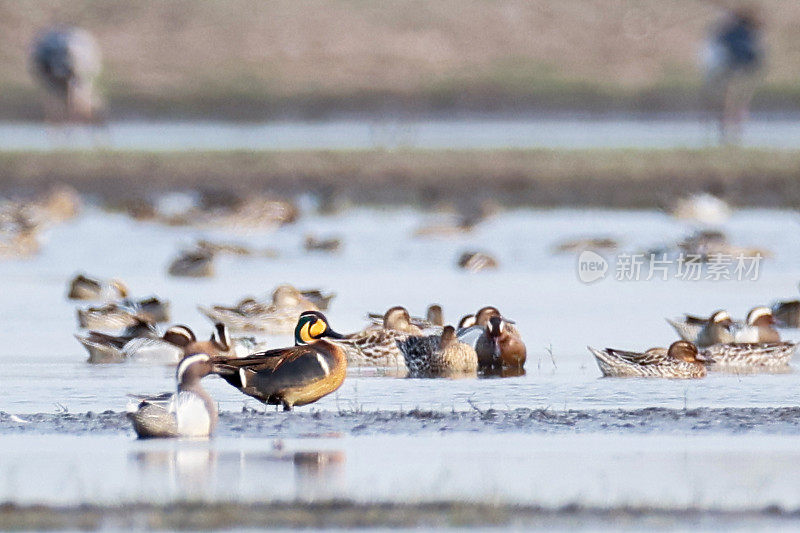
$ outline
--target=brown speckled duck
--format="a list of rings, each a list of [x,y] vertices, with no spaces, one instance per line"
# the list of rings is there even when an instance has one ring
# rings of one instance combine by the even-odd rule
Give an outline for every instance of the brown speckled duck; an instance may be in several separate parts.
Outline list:
[[[643,353],[625,351],[608,348],[601,350],[587,347],[595,357],[598,365],[604,376],[613,377],[654,377],[676,379],[688,379],[705,377],[707,372],[705,364],[706,359],[704,355],[699,353],[695,345],[687,341],[676,341],[668,349],[660,348],[652,348]]]

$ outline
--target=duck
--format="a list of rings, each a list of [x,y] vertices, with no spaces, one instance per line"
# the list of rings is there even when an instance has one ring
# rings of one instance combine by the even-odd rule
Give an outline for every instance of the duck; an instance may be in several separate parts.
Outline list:
[[[258,350],[259,346],[253,338],[245,337],[232,338],[226,325],[222,323],[216,323],[209,340],[198,340],[195,334],[188,326],[182,325],[174,326],[167,330],[162,338],[138,338],[131,341],[123,347],[122,352],[127,359],[139,362],[144,362],[164,364],[174,364],[187,355],[200,352],[213,356],[244,357]]]
[[[781,341],[780,334],[775,327],[775,320],[770,307],[760,306],[754,308],[748,312],[744,326],[735,333],[735,343],[777,343]]]
[[[135,324],[143,318],[136,315],[136,311],[125,301],[112,302],[99,306],[92,306],[77,309],[78,327],[92,330],[111,331],[120,331]]]
[[[121,362],[125,359],[122,350],[123,346],[135,338],[144,337],[158,337],[158,333],[154,324],[139,318],[136,323],[126,327],[120,335],[112,335],[96,331],[89,331],[85,334],[75,334],[74,336],[87,351],[89,355],[87,362],[96,364],[101,363]]]
[[[587,250],[600,251],[611,251],[615,250],[619,247],[619,243],[616,239],[609,237],[589,237],[587,238],[581,238],[562,241],[553,245],[552,249],[554,253],[575,253]]]
[[[478,368],[478,357],[473,347],[460,341],[453,326],[448,325],[444,327],[441,334],[437,334],[425,336],[410,336],[396,342],[404,357],[409,370],[409,377],[450,377],[462,375],[475,374]]]
[[[176,370],[177,392],[173,394],[166,394],[142,399],[137,405],[129,407],[127,416],[131,421],[135,432],[140,439],[155,438],[208,438],[214,433],[218,419],[218,412],[216,403],[201,385],[201,379],[211,373],[213,368],[210,355],[202,353],[187,355],[179,362]]]
[[[94,278],[80,272],[69,283],[68,299],[73,300],[108,301],[127,298],[129,294],[127,286],[121,281],[117,279],[113,279],[107,280],[98,278]]]
[[[290,333],[295,326],[298,316],[305,311],[319,311],[320,307],[313,301],[323,302],[326,308],[334,295],[325,295],[320,291],[316,290],[304,292],[299,290],[291,285],[285,284],[275,288],[272,294],[272,303],[261,302],[253,298],[245,298],[234,306],[230,307],[216,305],[209,308],[200,306],[198,310],[212,321],[226,323],[233,331],[249,331],[264,332],[271,335],[280,335]]]
[[[343,336],[332,330],[326,317],[320,311],[306,311],[300,315],[295,330],[295,346],[270,350],[253,354],[243,358],[217,357],[212,359],[212,371],[240,391],[266,404],[283,406],[284,411],[291,411],[294,407],[310,404],[335,391],[343,384],[347,369],[347,359],[344,349],[334,341]]]
[[[185,355],[201,352],[212,355],[232,355],[240,357],[257,351],[259,345],[251,338],[232,338],[225,324],[217,323],[209,341],[198,341],[194,332],[186,325],[173,325],[160,337],[154,329],[150,331],[140,330],[141,334],[114,336],[91,331],[85,336],[75,335],[80,343],[86,348],[90,355],[88,362],[96,364],[101,363],[118,363],[126,361],[156,364],[177,364]]]
[[[477,340],[475,344],[475,350],[478,357],[479,365],[484,368],[523,368],[526,361],[527,353],[525,344],[503,318],[499,314],[490,317],[485,326],[485,331]]]
[[[499,262],[495,258],[488,254],[483,252],[475,252],[469,251],[461,254],[456,264],[461,268],[471,273],[487,270],[494,270],[498,268]]]
[[[686,314],[682,319],[667,319],[668,323],[673,327],[682,339],[695,344],[699,347],[705,347],[716,344],[734,343],[735,339],[735,330],[742,326],[733,321],[728,312],[724,310],[717,310],[708,319]]]
[[[676,379],[690,379],[706,377],[705,355],[699,352],[696,346],[690,342],[682,340],[671,344],[668,349],[660,348],[652,348],[643,353],[626,351],[609,348],[601,350],[588,347],[589,351],[593,354],[603,375],[609,377],[654,377]]]
[[[125,299],[106,303],[99,306],[92,306],[77,309],[77,317],[79,327],[92,330],[113,331],[119,331],[143,321],[157,323],[169,320],[170,314],[170,304],[155,297],[149,297],[142,300],[135,300]]]
[[[777,324],[783,327],[794,328],[800,328],[800,300],[789,300],[787,301],[778,301],[772,304],[771,309]]]
[[[373,323],[362,331],[347,335],[336,341],[345,351],[347,359],[349,365],[360,367],[366,366],[392,368],[403,371],[407,370],[406,362],[397,342],[411,336],[420,336],[424,335],[423,331],[419,326],[415,325],[407,310],[401,306],[395,306],[386,311],[379,326]]]
[[[314,235],[307,234],[304,239],[304,249],[309,252],[316,252],[314,251],[332,253],[340,251],[342,244],[341,239],[337,238],[320,238]]]
[[[162,323],[169,322],[171,318],[171,306],[169,301],[163,300],[155,296],[151,296],[134,302],[134,306],[138,315],[144,319],[156,323]]]
[[[704,355],[712,369],[719,369],[723,370],[730,369],[773,369],[787,367],[796,350],[797,343],[789,342],[761,342],[757,343],[734,343],[713,345],[703,350]]]
[[[199,278],[212,277],[215,271],[214,264],[215,254],[206,249],[195,248],[197,249],[185,250],[172,260],[168,268],[168,274],[175,277],[186,277]]]
[[[427,310],[425,318],[410,315],[406,308],[399,306],[392,307],[383,314],[373,313],[368,313],[367,318],[371,321],[372,325],[379,328],[390,329],[414,335],[423,335],[423,331],[431,329],[443,325],[433,322],[442,319],[441,307],[433,303]]]

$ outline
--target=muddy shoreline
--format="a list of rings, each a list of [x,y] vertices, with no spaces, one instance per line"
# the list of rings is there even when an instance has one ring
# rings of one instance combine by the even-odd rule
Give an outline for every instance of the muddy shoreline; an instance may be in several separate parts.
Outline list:
[[[627,507],[606,509],[569,505],[553,509],[534,506],[457,502],[409,503],[360,503],[348,501],[319,502],[235,503],[182,502],[165,505],[141,504],[114,506],[85,505],[66,507],[55,507],[39,505],[23,506],[12,504],[0,504],[0,529],[113,529],[203,530],[207,529],[304,527],[308,528],[379,527],[473,527],[486,526],[570,528],[629,525],[643,528],[686,527],[690,525],[722,528],[751,523],[764,525],[764,521],[779,525],[795,524],[800,517],[800,511],[771,507],[739,511]]]
[[[795,208],[800,205],[800,152],[733,149],[722,148],[703,150],[527,150],[459,151],[400,150],[353,151],[140,153],[122,152],[32,153],[0,153],[0,194],[17,194],[38,191],[62,182],[111,204],[123,204],[140,199],[150,199],[167,191],[204,189],[229,191],[244,194],[265,192],[287,197],[308,193],[318,196],[326,205],[405,205],[429,207],[446,203],[471,206],[489,199],[507,207],[552,207],[665,208],[677,197],[710,190],[739,207]]]
[[[220,436],[275,438],[294,438],[312,435],[337,434],[364,436],[385,434],[408,435],[454,432],[527,433],[600,433],[611,432],[617,434],[685,433],[698,434],[800,434],[800,407],[762,408],[706,408],[684,409],[652,408],[628,410],[581,410],[553,411],[545,409],[442,411],[414,410],[405,412],[307,411],[285,414],[270,407],[262,410],[245,409],[240,412],[221,412],[218,432]],[[130,423],[123,412],[106,411],[101,413],[25,414],[13,415],[0,411],[0,434],[30,433],[47,434],[132,434]]]

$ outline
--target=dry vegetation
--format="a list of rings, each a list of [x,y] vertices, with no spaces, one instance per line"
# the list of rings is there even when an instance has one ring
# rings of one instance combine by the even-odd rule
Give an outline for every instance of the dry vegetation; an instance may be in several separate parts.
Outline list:
[[[0,0],[0,115],[29,117],[39,112],[26,64],[29,43],[38,29],[59,21],[82,25],[95,33],[104,51],[106,68],[102,84],[115,112],[190,113],[248,117],[284,114],[296,109],[304,113],[385,109],[513,108],[680,108],[693,103],[694,88],[698,84],[697,55],[707,27],[720,15],[712,2],[697,0],[462,0],[371,2],[364,0],[271,1],[251,0],[147,0],[132,2],[117,0]],[[760,0],[771,54],[766,89],[761,96],[762,106],[785,107],[800,102],[797,74],[800,70],[800,3],[781,0]]]
[[[624,150],[560,151],[544,150],[483,152],[389,151],[359,152],[212,152],[177,154],[133,153],[0,153],[0,193],[42,189],[54,183],[69,183],[83,192],[94,193],[116,204],[168,190],[223,189],[249,194],[264,191],[289,196],[307,192],[318,194],[331,206],[344,202],[427,206],[444,203],[473,203],[491,199],[507,206],[559,206],[664,207],[679,196],[710,189],[740,206],[800,207],[800,152],[777,152],[720,148],[707,150]]]

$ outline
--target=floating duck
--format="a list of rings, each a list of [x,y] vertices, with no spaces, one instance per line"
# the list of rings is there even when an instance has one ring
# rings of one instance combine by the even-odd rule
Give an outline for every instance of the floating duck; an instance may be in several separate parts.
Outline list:
[[[372,324],[360,332],[348,335],[336,341],[345,351],[348,363],[352,366],[365,366],[389,368],[405,371],[407,367],[405,359],[397,343],[409,336],[423,336],[423,330],[415,324],[404,307],[396,306],[387,310],[383,317],[381,325]]]
[[[307,251],[315,251],[331,253],[340,251],[342,243],[341,244],[341,239],[335,238],[321,238],[311,235],[306,235],[304,241],[304,249]]]
[[[155,297],[150,297],[139,301],[127,299],[108,303],[101,306],[91,306],[77,310],[78,324],[81,328],[106,331],[120,331],[128,327],[136,325],[140,321],[156,323],[168,321],[170,314],[169,302],[162,301]]]
[[[588,346],[589,351],[594,354],[598,365],[604,376],[613,377],[653,377],[679,379],[701,378],[706,376],[705,356],[700,353],[695,345],[687,341],[676,341],[668,349],[660,348],[652,348],[643,353],[618,350],[609,348],[598,350]]]
[[[195,249],[182,251],[170,264],[168,268],[168,274],[177,277],[190,277],[197,278],[212,277],[215,271],[214,264],[215,254],[205,249]]]
[[[719,344],[711,346],[703,350],[703,354],[712,365],[710,369],[734,369],[738,370],[777,369],[787,367],[796,350],[797,343],[787,342],[774,342],[772,343],[747,343]]]
[[[449,377],[470,374],[474,374],[478,368],[478,359],[475,349],[469,345],[459,341],[455,328],[451,326],[445,326],[441,334],[425,336],[409,336],[396,342],[403,355],[411,377]]]
[[[791,300],[789,301],[780,301],[773,303],[771,307],[776,323],[784,327],[795,328],[800,328],[800,300]]]
[[[115,300],[128,297],[128,289],[124,283],[117,279],[104,280],[104,279],[90,277],[84,274],[79,274],[71,280],[67,297],[73,300],[97,300],[104,301]]]
[[[273,291],[271,303],[267,304],[251,298],[242,299],[236,306],[229,307],[217,305],[210,308],[199,306],[198,310],[214,322],[222,322],[235,331],[248,331],[263,332],[273,335],[278,335],[290,333],[296,322],[299,315],[305,311],[316,311],[321,308],[315,302],[327,308],[334,294],[324,295],[320,290],[301,291],[288,284],[279,286]]]
[[[213,434],[218,420],[217,405],[201,385],[201,379],[211,373],[212,369],[211,359],[207,354],[199,353],[187,356],[180,361],[176,369],[177,392],[143,399],[135,407],[129,408],[128,416],[138,437],[143,439],[148,438],[205,438]]]
[[[619,246],[619,242],[611,237],[592,237],[588,238],[583,238],[567,240],[557,243],[553,246],[554,253],[566,253],[581,252],[586,250],[603,251],[611,251],[616,250]]]
[[[475,344],[475,350],[477,354],[480,366],[484,368],[523,368],[526,361],[526,347],[524,343],[512,327],[498,314],[490,317],[485,326],[485,333],[479,337]]]
[[[735,342],[735,329],[742,326],[734,322],[727,311],[721,310],[714,312],[708,319],[686,314],[683,318],[666,320],[673,327],[682,339],[695,344],[699,347],[706,347],[715,344]]]
[[[459,267],[469,272],[473,273],[485,270],[493,270],[498,268],[499,262],[493,257],[483,252],[464,252],[459,258],[457,263]]]
[[[213,359],[213,371],[234,387],[266,404],[281,405],[287,411],[294,407],[312,403],[338,389],[344,381],[347,367],[346,354],[340,345],[326,339],[341,339],[341,335],[332,331],[325,316],[317,311],[307,311],[300,315],[295,331],[295,346],[253,354],[243,358],[217,357]]]

